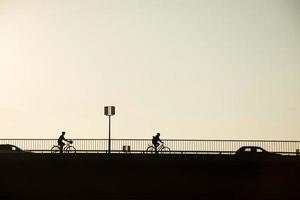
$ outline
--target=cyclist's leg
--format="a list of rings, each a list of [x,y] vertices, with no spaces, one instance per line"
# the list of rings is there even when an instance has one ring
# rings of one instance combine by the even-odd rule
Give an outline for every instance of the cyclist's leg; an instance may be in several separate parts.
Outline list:
[[[61,144],[59,145],[60,149],[60,153],[63,153],[63,150],[64,144]]]
[[[159,143],[155,143],[154,145],[155,149],[155,153],[158,153],[158,149]]]

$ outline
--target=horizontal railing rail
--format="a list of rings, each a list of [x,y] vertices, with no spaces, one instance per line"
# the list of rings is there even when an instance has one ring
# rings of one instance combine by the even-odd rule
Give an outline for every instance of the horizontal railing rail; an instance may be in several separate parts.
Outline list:
[[[170,148],[170,153],[175,153],[182,154],[186,153],[203,154],[233,154],[238,149],[243,146],[258,146],[263,148],[270,152],[279,153],[286,155],[292,155],[299,154],[300,145],[300,141],[290,141],[268,140],[200,140],[164,139],[164,144]],[[0,139],[0,144],[12,144],[26,151],[30,151],[40,153],[49,153],[53,145],[57,145],[57,139]],[[152,145],[151,139],[111,139],[111,149],[112,153],[126,153],[130,152],[135,153],[145,153],[147,147]],[[78,153],[107,153],[108,145],[108,139],[73,139],[73,145],[76,149]]]

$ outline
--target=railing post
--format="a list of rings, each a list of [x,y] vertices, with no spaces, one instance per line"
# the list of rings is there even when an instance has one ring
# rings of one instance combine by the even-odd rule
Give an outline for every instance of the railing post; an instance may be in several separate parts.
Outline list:
[[[110,155],[111,151],[111,116],[109,116],[109,135],[108,148],[108,152]]]

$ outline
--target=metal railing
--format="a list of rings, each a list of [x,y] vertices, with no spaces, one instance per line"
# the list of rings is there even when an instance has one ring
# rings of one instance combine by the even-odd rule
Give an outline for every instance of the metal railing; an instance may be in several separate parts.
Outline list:
[[[236,150],[242,146],[258,146],[263,148],[270,152],[278,153],[288,155],[294,155],[299,154],[300,145],[300,141],[290,141],[268,140],[193,140],[171,139],[165,139],[164,141],[165,145],[172,149],[170,153],[189,154],[233,154]],[[52,146],[57,144],[57,139],[0,139],[0,144],[11,144],[17,146],[26,151],[30,151],[40,153],[49,153]],[[151,143],[151,139],[111,139],[111,151],[114,153],[127,153],[125,152],[143,153]],[[74,143],[73,144],[77,150],[78,153],[106,153],[108,148],[108,139],[72,139]],[[124,146],[130,147],[124,152]]]

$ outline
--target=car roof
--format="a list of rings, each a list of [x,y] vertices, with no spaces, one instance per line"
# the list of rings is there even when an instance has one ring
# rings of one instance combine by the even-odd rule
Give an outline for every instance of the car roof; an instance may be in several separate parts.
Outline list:
[[[0,150],[7,150],[12,148],[13,147],[17,148],[15,149],[20,149],[20,148],[14,145],[8,144],[0,144]]]
[[[262,147],[254,146],[243,146],[240,148],[260,148]]]
[[[240,147],[236,152],[238,153],[239,152],[244,152],[244,151],[249,149],[249,150],[253,151],[255,148],[255,152],[257,150],[264,152],[268,152],[268,151],[261,147],[255,146],[244,146]]]
[[[261,147],[255,146],[243,146],[238,149],[240,149],[251,148],[261,149],[265,150]]]
[[[0,148],[2,146],[8,147],[6,146],[10,146],[17,147],[15,145],[7,144],[0,144]]]

